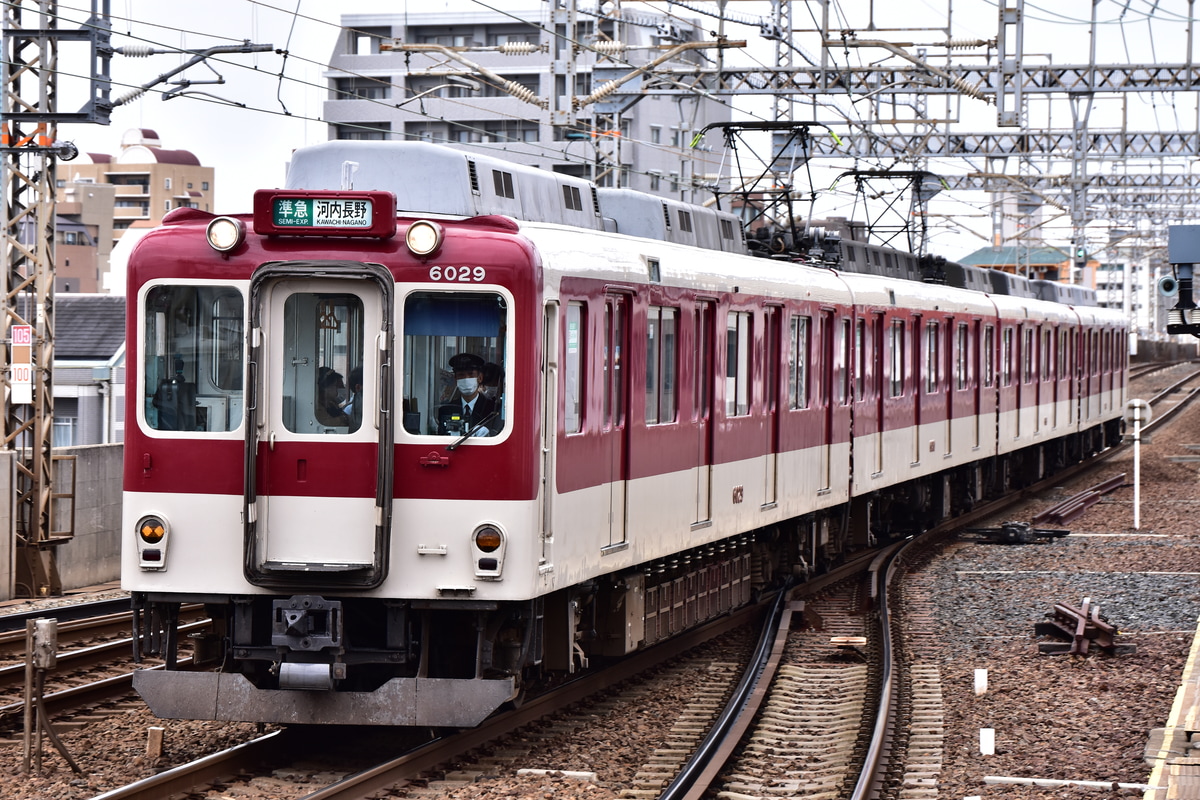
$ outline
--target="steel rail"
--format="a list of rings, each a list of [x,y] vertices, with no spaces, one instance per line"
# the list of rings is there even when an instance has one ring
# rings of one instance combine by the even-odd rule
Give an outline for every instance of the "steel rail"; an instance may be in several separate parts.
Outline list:
[[[57,663],[54,672],[82,669],[98,664],[118,660],[121,656],[132,657],[132,638],[127,638],[73,650],[62,651],[57,654]],[[21,662],[0,666],[0,686],[24,681],[25,663]],[[181,625],[179,629],[181,633],[195,632],[208,628],[210,620]]]
[[[730,756],[753,718],[773,679],[785,644],[791,616],[788,604],[793,582],[790,578],[779,591],[764,623],[757,645],[749,663],[731,697],[698,747],[660,796],[660,800],[700,800]]]

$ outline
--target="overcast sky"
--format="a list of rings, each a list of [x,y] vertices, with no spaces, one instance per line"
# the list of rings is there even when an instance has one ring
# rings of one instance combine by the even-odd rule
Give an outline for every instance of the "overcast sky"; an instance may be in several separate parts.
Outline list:
[[[203,164],[216,167],[217,212],[249,211],[253,190],[282,184],[290,150],[327,139],[327,126],[318,120],[328,93],[322,67],[331,56],[341,14],[420,12],[494,7],[509,11],[537,6],[536,0],[350,0],[338,3],[321,0],[205,0],[196,4],[158,0],[110,0],[115,46],[139,45],[191,49],[238,43],[243,39],[289,51],[288,59],[274,53],[222,56],[211,64],[224,80],[223,85],[193,85],[190,89],[214,94],[161,100],[163,87],[113,111],[111,125],[62,125],[59,138],[75,141],[84,151],[116,153],[124,130],[141,127],[157,130],[165,148],[192,150]],[[1183,62],[1185,0],[1100,0],[1099,14],[1104,23],[1097,45],[1097,61],[1105,63]],[[843,0],[834,7],[841,16],[833,25],[864,29],[873,21],[879,38],[920,44],[945,39],[936,29],[945,28],[949,0]],[[1086,23],[1092,0],[1044,0],[1026,4],[1026,52],[1034,60],[1062,64],[1086,61],[1089,43]],[[1196,107],[1182,108],[1171,98],[1141,96],[1126,109],[1097,108],[1092,124],[1119,125],[1123,114],[1135,118],[1134,128],[1195,129]],[[184,59],[176,53],[143,58],[113,57],[114,98],[178,66]],[[995,0],[955,0],[951,11],[955,38],[996,36],[997,12]],[[83,71],[67,45],[61,47],[60,110],[78,108],[81,79],[69,77],[72,69]],[[751,40],[748,52],[728,57],[732,64],[770,61],[774,46],[758,37],[755,27],[732,26],[728,33]],[[995,109],[977,101],[964,101],[960,107],[966,129],[977,130],[995,123]],[[60,0],[61,27],[72,28],[86,16],[82,0]],[[970,235],[945,232],[941,239],[954,256],[984,243]],[[792,2],[793,25],[811,27],[810,13],[820,13],[818,2]],[[730,2],[729,11],[749,17],[770,12],[766,2]],[[960,214],[974,211],[986,218],[986,197],[963,198]],[[194,66],[183,76],[195,82],[218,77],[204,66]],[[883,51],[856,51],[850,62],[867,64],[884,56]],[[903,36],[886,30],[905,26],[924,27],[932,30]],[[1057,127],[1071,122],[1061,112],[1053,122]],[[766,100],[758,99],[764,117],[770,110]],[[690,13],[675,4],[671,10],[687,17]],[[806,49],[816,54],[811,38]]]

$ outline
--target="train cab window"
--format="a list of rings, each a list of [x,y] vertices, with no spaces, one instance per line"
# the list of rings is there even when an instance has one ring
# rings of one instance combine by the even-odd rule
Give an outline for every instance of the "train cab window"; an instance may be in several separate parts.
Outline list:
[[[583,399],[585,370],[583,341],[586,310],[581,303],[573,302],[567,305],[565,322],[566,332],[564,369],[565,399],[563,424],[565,433],[577,433],[582,430],[583,418]]]
[[[509,323],[507,301],[497,293],[441,292],[416,292],[406,297],[404,309],[404,369],[402,391],[403,427],[409,434],[483,437],[496,435],[503,430],[507,416],[505,389],[506,385],[506,346]]]
[[[677,329],[678,309],[651,306],[648,310],[647,322],[646,382],[645,420],[647,424],[658,424],[675,422],[677,412]]]
[[[790,346],[788,360],[789,409],[801,409],[808,407],[808,375],[810,318],[793,315],[790,326]]]
[[[231,431],[239,427],[243,413],[243,349],[244,301],[240,290],[230,286],[157,285],[148,290],[144,299],[142,350],[142,408],[146,425],[154,430],[215,433]]]
[[[729,312],[727,316],[726,416],[747,416],[750,412],[750,371],[752,335],[751,326],[751,314],[747,312]]]
[[[282,390],[282,417],[285,428],[293,433],[331,435],[354,433],[361,427],[361,401],[355,411],[353,397],[361,397],[364,342],[364,314],[361,298],[352,294],[318,292],[296,292],[287,296],[284,305],[284,354]]]

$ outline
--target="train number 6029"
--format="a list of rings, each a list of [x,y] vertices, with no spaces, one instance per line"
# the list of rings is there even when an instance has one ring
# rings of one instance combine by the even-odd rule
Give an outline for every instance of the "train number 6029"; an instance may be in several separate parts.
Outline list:
[[[438,281],[482,282],[486,276],[486,270],[479,266],[474,267],[464,266],[460,267],[448,266],[435,266],[430,268],[429,275],[431,280]]]

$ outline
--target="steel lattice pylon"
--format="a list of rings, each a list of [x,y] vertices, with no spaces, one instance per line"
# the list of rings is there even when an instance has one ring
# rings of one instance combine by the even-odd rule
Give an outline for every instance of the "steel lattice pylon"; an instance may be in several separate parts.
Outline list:
[[[17,580],[30,595],[61,593],[53,547],[65,538],[53,536],[52,468],[53,411],[51,367],[54,353],[53,295],[55,213],[54,176],[56,124],[53,120],[32,121],[38,113],[51,114],[55,106],[58,39],[51,33],[57,26],[56,3],[42,0],[36,3],[15,1],[4,4],[3,45],[5,68],[3,103],[3,168],[5,259],[0,296],[4,300],[3,332],[5,346],[11,344],[13,325],[33,325],[32,367],[33,401],[30,405],[13,403],[9,347],[0,348],[0,370],[4,386],[3,445],[17,453],[14,493],[13,517],[17,543]]]

